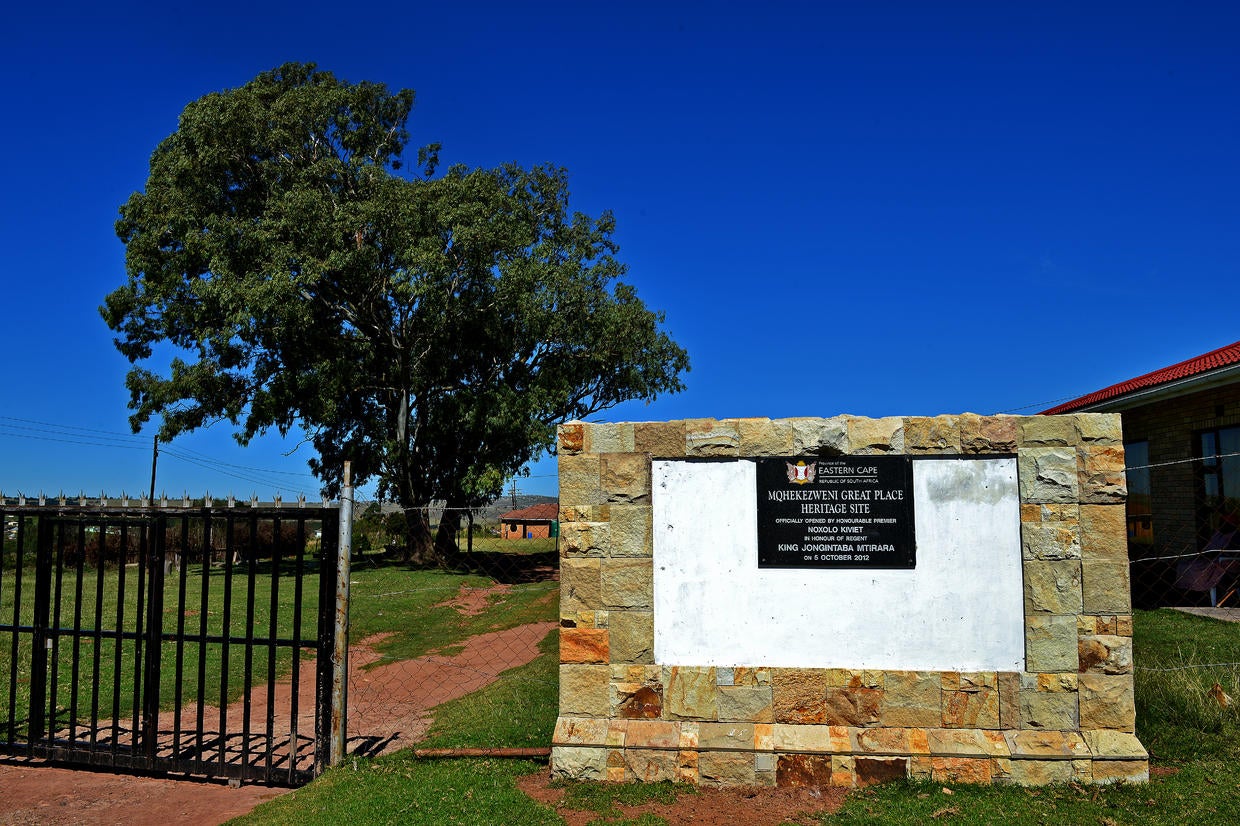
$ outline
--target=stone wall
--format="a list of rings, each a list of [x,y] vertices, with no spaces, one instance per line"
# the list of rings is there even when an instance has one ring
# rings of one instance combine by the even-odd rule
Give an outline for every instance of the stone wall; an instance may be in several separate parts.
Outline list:
[[[1147,755],[1136,737],[1124,503],[1123,454],[1118,416],[1090,414],[1055,417],[965,416],[925,418],[707,419],[661,423],[565,424],[559,431],[561,542],[561,626],[560,709],[553,742],[552,772],[569,778],[734,784],[859,786],[905,776],[943,781],[1017,783],[1142,781],[1148,778]],[[956,672],[764,667],[760,662],[728,667],[663,666],[654,661],[651,459],[880,454],[1018,456],[1025,613],[1025,672]]]

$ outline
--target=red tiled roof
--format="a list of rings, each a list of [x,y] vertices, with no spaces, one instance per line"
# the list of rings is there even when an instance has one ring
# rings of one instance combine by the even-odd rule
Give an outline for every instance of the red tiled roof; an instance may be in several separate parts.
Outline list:
[[[558,518],[559,503],[541,503],[525,508],[511,511],[504,514],[500,517],[502,521],[554,521]]]
[[[1235,342],[1210,352],[1094,392],[1044,411],[1043,416],[1070,412],[1131,393],[1137,390],[1154,387],[1240,363],[1240,342]]]

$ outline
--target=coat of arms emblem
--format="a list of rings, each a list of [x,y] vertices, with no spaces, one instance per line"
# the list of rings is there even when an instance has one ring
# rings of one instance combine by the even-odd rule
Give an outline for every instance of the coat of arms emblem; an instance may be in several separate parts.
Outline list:
[[[812,462],[807,465],[803,460],[799,460],[796,464],[790,462],[786,462],[788,481],[794,484],[801,485],[814,482],[816,477],[816,462]]]

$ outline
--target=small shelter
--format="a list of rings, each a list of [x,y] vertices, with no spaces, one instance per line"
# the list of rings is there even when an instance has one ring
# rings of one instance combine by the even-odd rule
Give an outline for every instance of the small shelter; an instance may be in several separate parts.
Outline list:
[[[505,513],[501,517],[501,539],[521,539],[550,538],[558,536],[558,527],[559,505],[553,502],[539,504]]]

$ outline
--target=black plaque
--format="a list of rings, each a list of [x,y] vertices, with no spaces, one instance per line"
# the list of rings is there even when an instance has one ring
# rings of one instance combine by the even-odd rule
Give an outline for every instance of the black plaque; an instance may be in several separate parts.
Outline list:
[[[825,568],[910,569],[915,567],[914,509],[911,459],[906,456],[854,456],[830,459],[807,457],[758,459],[757,465],[758,564],[760,568]]]

